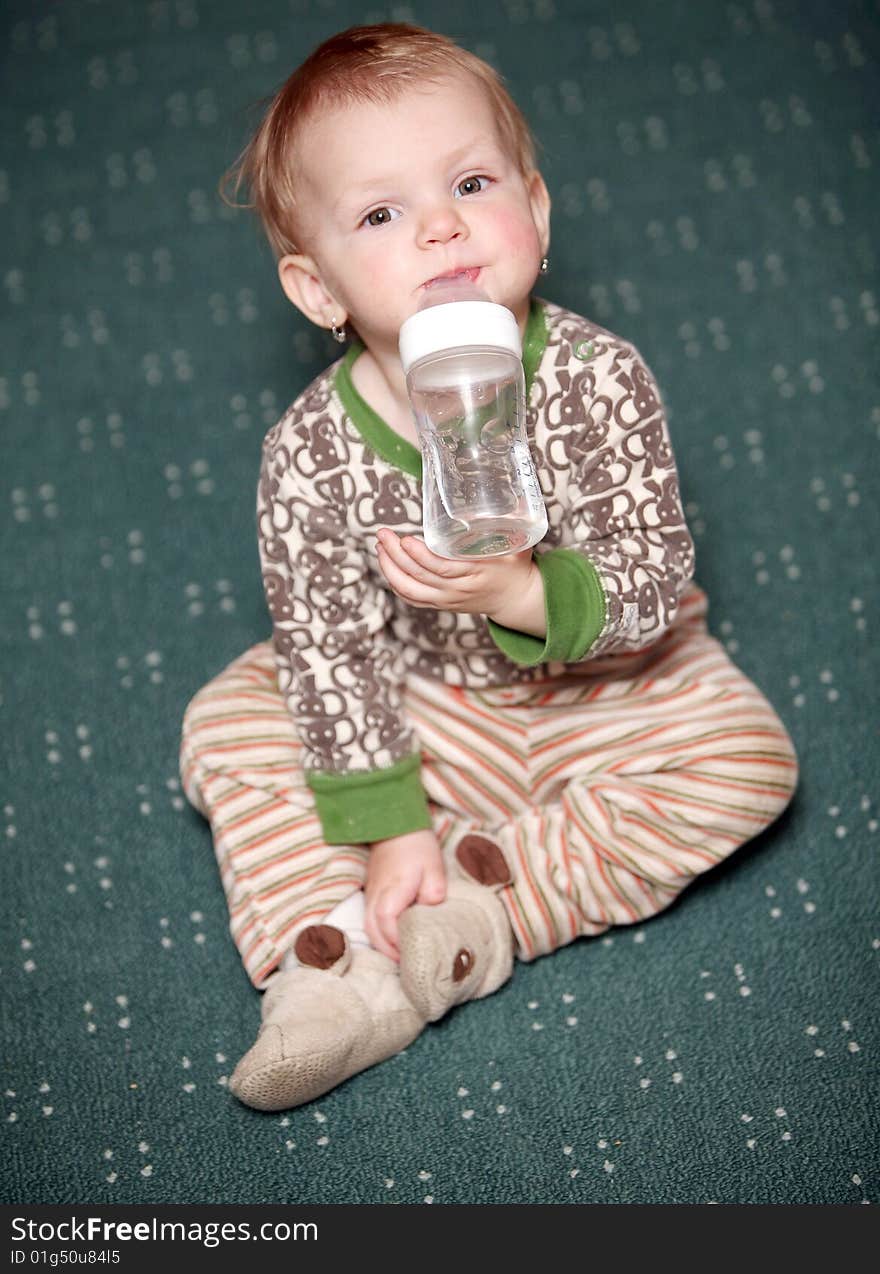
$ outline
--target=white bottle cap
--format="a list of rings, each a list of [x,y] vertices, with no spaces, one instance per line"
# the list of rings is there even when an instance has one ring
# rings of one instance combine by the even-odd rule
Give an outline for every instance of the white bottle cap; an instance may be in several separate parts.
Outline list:
[[[522,358],[522,345],[519,329],[514,314],[504,306],[485,300],[456,300],[421,310],[406,320],[401,327],[399,338],[399,350],[404,373],[418,360],[428,355],[468,346],[489,347],[511,352],[518,358]]]

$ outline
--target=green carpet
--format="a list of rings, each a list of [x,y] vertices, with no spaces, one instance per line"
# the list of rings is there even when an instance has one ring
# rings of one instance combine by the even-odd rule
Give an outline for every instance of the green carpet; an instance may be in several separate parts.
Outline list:
[[[10,0],[5,9],[0,196],[0,270],[5,298],[0,368],[4,523],[2,562],[2,1201],[40,1203],[701,1203],[857,1203],[879,1199],[875,982],[878,948],[877,590],[880,281],[877,272],[879,8],[875,2],[645,0],[460,0],[364,9],[346,0],[68,0],[63,4]],[[777,707],[802,757],[801,789],[784,819],[650,923],[573,946],[517,972],[503,992],[457,1011],[396,1058],[289,1116],[265,1116],[238,1106],[224,1082],[258,1026],[259,1005],[232,944],[207,827],[182,799],[175,766],[180,719],[190,694],[268,629],[253,522],[261,436],[337,349],[286,304],[256,226],[219,203],[215,184],[248,135],[250,111],[321,38],[356,21],[409,18],[447,32],[500,67],[535,126],[554,203],[552,269],[540,291],[635,341],[665,391],[712,629]]]

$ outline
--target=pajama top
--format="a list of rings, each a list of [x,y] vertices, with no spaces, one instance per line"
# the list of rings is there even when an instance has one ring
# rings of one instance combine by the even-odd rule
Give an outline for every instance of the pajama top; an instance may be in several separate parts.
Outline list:
[[[452,685],[479,688],[585,674],[602,676],[657,640],[673,622],[694,568],[693,543],[685,522],[663,404],[653,376],[633,345],[569,310],[536,298],[531,305],[523,349],[527,396],[526,429],[550,525],[534,555],[543,579],[547,628],[543,639],[504,628],[484,616],[412,607],[391,590],[377,566],[375,532],[384,525],[403,535],[422,533],[421,460],[419,450],[396,433],[362,400],[350,372],[363,347],[356,345],[313,381],[267,435],[263,447],[257,507],[259,549],[280,687],[302,745],[304,766],[327,844],[370,842],[432,825],[420,779],[418,743],[402,703],[408,671]]]

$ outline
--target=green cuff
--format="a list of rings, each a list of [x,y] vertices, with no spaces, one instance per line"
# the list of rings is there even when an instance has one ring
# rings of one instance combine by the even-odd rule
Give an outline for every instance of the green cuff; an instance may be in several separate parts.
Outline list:
[[[420,777],[420,755],[415,753],[390,767],[376,770],[344,773],[308,772],[306,776],[307,785],[313,791],[325,841],[328,845],[366,843],[433,826]]]
[[[544,586],[546,629],[546,637],[542,638],[507,628],[488,620],[489,633],[501,651],[517,664],[528,667],[552,661],[568,663],[581,660],[604,627],[606,616],[605,596],[596,569],[588,559],[572,549],[562,548],[535,554],[535,560],[541,572]]]

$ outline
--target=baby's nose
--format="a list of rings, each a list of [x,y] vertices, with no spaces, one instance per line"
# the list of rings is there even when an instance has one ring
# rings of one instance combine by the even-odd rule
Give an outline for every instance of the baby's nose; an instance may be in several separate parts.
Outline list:
[[[421,246],[429,246],[433,243],[447,243],[458,237],[463,238],[467,236],[467,226],[453,203],[443,205],[435,205],[422,214],[419,227],[419,238]]]

